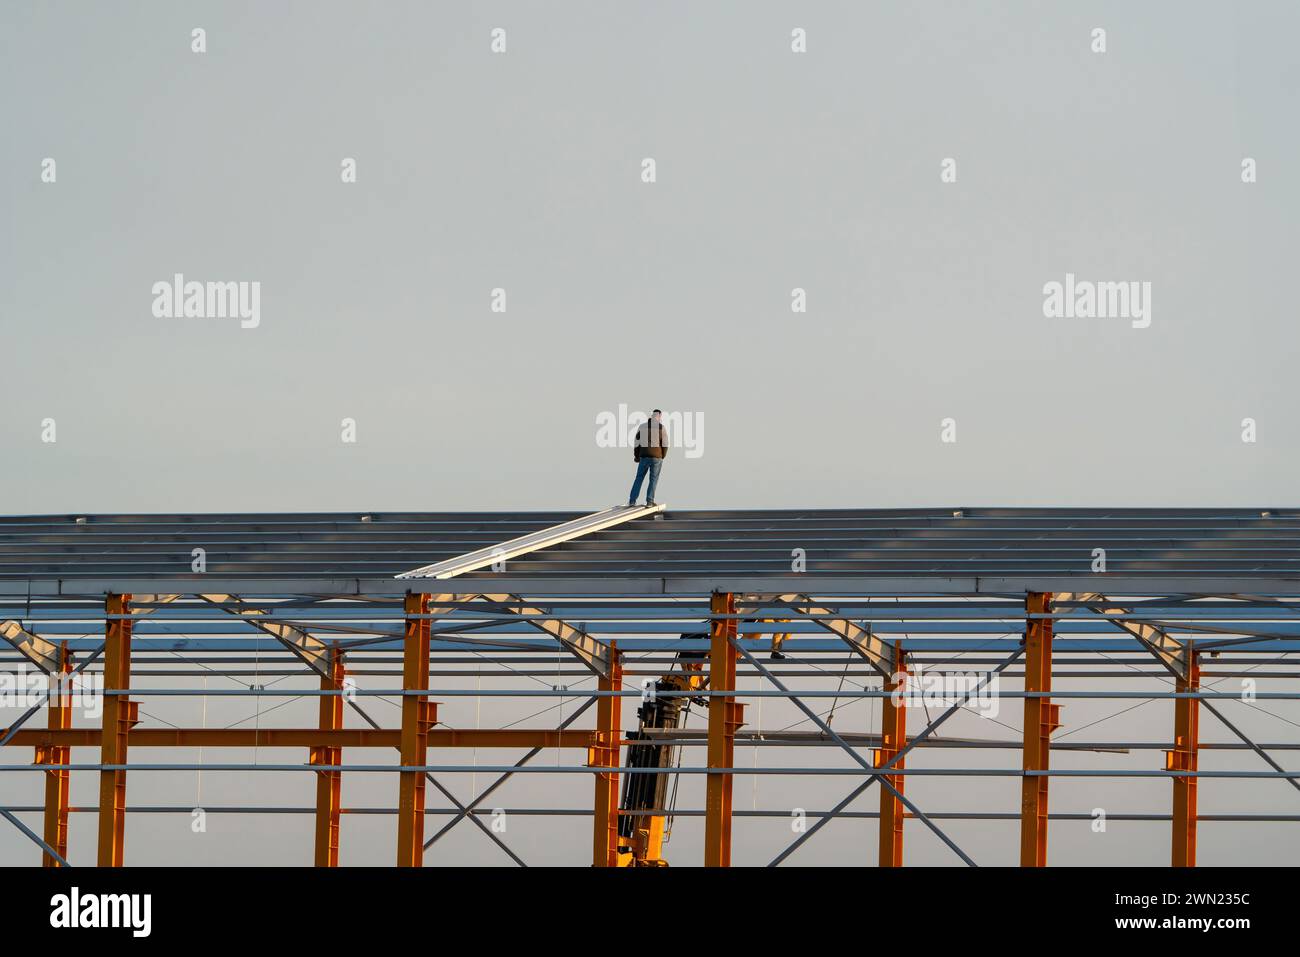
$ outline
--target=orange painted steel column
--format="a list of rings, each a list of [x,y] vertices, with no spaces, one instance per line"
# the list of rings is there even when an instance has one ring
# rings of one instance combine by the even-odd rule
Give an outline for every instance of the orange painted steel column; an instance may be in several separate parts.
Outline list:
[[[731,862],[732,800],[733,774],[709,773],[706,777],[705,865],[728,867]],[[709,697],[707,764],[708,768],[730,768],[734,766],[734,736],[742,721],[744,707],[729,697]],[[711,643],[709,677],[709,691],[734,691],[736,682],[736,662],[738,654],[729,641],[737,636],[737,622],[735,618],[715,619],[711,623]],[[710,608],[714,615],[735,615],[734,595],[730,593],[714,593]]]
[[[341,802],[341,770],[320,770],[317,775],[317,793],[315,827],[315,867],[338,867]],[[321,730],[333,731],[343,728],[343,699],[341,695],[321,695],[319,707],[319,726]],[[345,672],[341,652],[335,647],[330,653],[330,675],[321,675],[320,686],[321,691],[341,691]],[[331,768],[341,767],[342,747],[315,746],[310,749],[310,764]]]
[[[1021,867],[1045,867],[1047,862],[1049,776],[1022,777],[1021,834]],[[1050,735],[1059,725],[1059,706],[1052,704],[1048,697],[1025,697],[1024,702],[1023,735],[1023,770],[1028,771],[1047,771],[1050,765]],[[1026,619],[1025,687],[1026,692],[1050,692],[1052,684],[1052,653],[1053,623],[1051,618]],[[1026,595],[1026,615],[1051,614],[1052,594],[1031,592]]]
[[[1173,780],[1173,808],[1172,867],[1196,867],[1197,819],[1197,778],[1193,776],[1175,776]],[[1198,768],[1199,726],[1199,700],[1192,698],[1177,698],[1175,704],[1174,749],[1166,754],[1168,770],[1196,772]],[[1189,673],[1187,679],[1179,678],[1176,683],[1176,692],[1195,692],[1200,690],[1200,674],[1199,663],[1193,654],[1189,666]]]
[[[607,771],[595,773],[593,845],[593,867],[617,867],[619,862],[618,771]],[[620,762],[622,697],[611,695],[597,700],[597,724],[594,743],[589,750],[589,766],[602,768],[617,768]],[[598,690],[606,692],[622,691],[622,667],[617,647],[612,646],[610,678],[598,678]]]
[[[423,849],[426,775],[423,771],[399,772],[400,784],[398,814],[397,866],[420,867],[423,862]],[[404,643],[403,690],[427,690],[429,677],[430,623],[428,619],[411,616],[428,614],[429,598],[428,594],[407,594],[405,602],[406,623]],[[402,723],[400,744],[401,766],[420,767],[426,764],[428,730],[432,726],[434,710],[425,695],[404,695],[402,701]]]
[[[97,862],[99,867],[119,867],[123,865],[126,794],[126,772],[122,770],[102,770],[100,774],[100,783]],[[138,721],[138,703],[131,701],[124,695],[105,695],[103,703],[101,765],[119,765],[127,763],[128,730]],[[106,639],[103,674],[105,691],[130,689],[130,675],[132,622],[128,619],[106,620]],[[130,595],[109,594],[106,601],[106,614],[111,615],[127,615],[130,611]]]
[[[879,867],[901,867],[903,863],[903,832],[905,809],[900,799],[886,788],[880,788],[881,794],[879,828]],[[889,763],[906,745],[906,700],[887,697],[883,699],[881,747],[876,751],[876,766],[880,767]],[[885,691],[893,692],[901,687],[905,690],[907,668],[905,655],[899,643],[894,646],[893,676],[885,682]],[[902,793],[906,777],[899,775],[886,775],[884,779]],[[893,766],[901,771],[906,764],[905,757]]]
[[[70,772],[63,770],[45,771],[44,841],[66,860],[68,842],[69,784]],[[47,727],[51,730],[63,730],[71,727],[71,659],[65,642],[60,645],[58,671],[50,674],[51,692],[49,700]],[[67,765],[70,761],[70,747],[56,745],[43,745],[35,748],[35,764]],[[42,851],[42,863],[45,868],[62,866],[54,856]]]

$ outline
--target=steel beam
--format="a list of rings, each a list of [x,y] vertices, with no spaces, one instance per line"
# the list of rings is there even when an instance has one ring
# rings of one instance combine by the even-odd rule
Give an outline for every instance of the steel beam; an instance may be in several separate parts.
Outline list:
[[[49,694],[47,689],[42,701],[32,705],[10,725],[5,729],[0,737],[0,747],[4,746],[17,741],[19,735],[23,734],[22,729],[26,722],[37,713],[48,700]],[[101,643],[84,657],[71,674],[74,678],[98,659],[105,649],[105,643]],[[98,737],[92,743],[97,745],[102,741]],[[32,747],[42,742],[31,741]]]
[[[709,687],[710,692],[730,692],[735,690],[737,653],[732,643],[737,634],[734,594],[718,592],[713,595],[711,601]],[[707,775],[704,863],[708,867],[729,867],[731,863],[731,838],[733,778],[731,774],[714,772]],[[730,696],[709,698],[707,765],[710,769],[733,767],[735,730],[743,723],[743,707]]]
[[[892,787],[882,787],[880,797],[879,842],[879,867],[901,867],[903,863],[903,836],[905,811],[901,801],[893,792],[903,793],[905,783],[904,776],[888,775],[883,779]],[[881,747],[876,750],[876,766],[905,769],[905,760],[900,755],[906,744],[906,701],[888,697],[882,700],[882,718]],[[892,692],[901,688],[905,690],[907,679],[907,661],[900,644],[894,645],[894,662],[893,675],[886,681],[885,690]]]
[[[784,694],[803,713],[857,763],[870,773],[865,783],[849,797],[849,801],[872,783],[879,781],[883,788],[889,789],[909,812],[928,827],[931,831],[969,866],[976,866],[974,861],[922,811],[886,779],[889,775],[878,773],[873,765],[866,760],[796,695],[791,693],[782,682],[760,663],[738,641],[732,640],[733,647],[750,665]],[[882,770],[897,764],[904,754],[931,732],[936,725],[932,723],[913,743],[906,746]],[[939,720],[940,722],[961,705],[956,705]]]
[[[1177,678],[1186,678],[1188,671],[1189,654],[1187,643],[1175,639],[1163,629],[1147,623],[1115,619],[1110,619],[1111,624],[1133,636],[1145,647]],[[1054,596],[1056,603],[1069,601],[1087,603],[1092,611],[1104,615],[1133,615],[1132,610],[1112,603],[1104,595],[1097,593],[1058,593]]]
[[[55,856],[58,866],[65,867],[71,866],[67,860],[54,848],[28,827],[10,810],[0,807],[0,816],[7,820],[26,837],[42,849],[45,854]]]
[[[332,673],[331,669],[330,646],[301,629],[285,623],[250,620],[249,624],[261,631],[274,637],[319,675],[328,678]],[[201,594],[201,598],[210,603],[221,606],[232,615],[242,618],[259,618],[274,614],[270,610],[245,604],[238,596],[227,594]]]
[[[309,667],[324,678],[332,675],[330,663],[332,647],[316,638],[304,630],[291,625],[274,622],[251,621],[254,627],[276,638]],[[399,858],[404,855],[413,861],[412,866],[421,866],[423,815],[409,815],[399,817]],[[226,594],[202,595],[210,602],[236,606],[227,610],[240,617],[251,616],[263,617],[269,613],[265,610],[244,606],[237,596]],[[430,782],[460,810],[465,810],[451,792],[429,774],[422,774],[411,795],[413,801],[418,797],[421,807],[424,800],[425,782]],[[424,615],[441,615],[451,611],[449,607],[429,607],[430,598],[437,604],[458,601],[461,597],[454,594],[439,594],[434,596],[424,595]],[[471,817],[472,822],[510,857],[522,866],[522,862],[489,827],[475,817]],[[425,650],[424,685],[427,689],[427,660],[431,621],[426,617],[419,621]],[[416,850],[413,854],[408,845],[400,845],[402,838],[400,831],[403,820],[412,821],[412,833],[419,832],[413,839]],[[429,710],[429,720],[423,726],[423,739],[427,745],[428,733],[435,722],[436,707],[421,698]],[[406,625],[407,647],[409,651],[412,620],[410,616],[411,592],[406,595],[407,618]],[[349,705],[377,731],[379,725],[354,701]],[[408,699],[403,698],[404,728]],[[409,782],[411,775],[401,774],[402,782]]]
[[[533,598],[585,596],[697,597],[720,588],[739,594],[798,592],[809,587],[809,574],[766,575],[717,573],[659,574],[653,571],[611,572],[511,576],[505,572],[491,579],[496,590],[528,594]],[[1097,585],[1097,573],[1083,572],[1058,575],[1024,574],[990,577],[967,573],[915,576],[898,572],[876,576],[844,574],[816,576],[818,594],[878,598],[911,597],[998,598],[1031,590],[1070,593]],[[314,596],[334,598],[401,597],[410,584],[385,575],[374,577],[338,574],[331,578],[290,571],[283,577],[260,577],[208,574],[203,582],[208,589],[241,595]],[[1269,591],[1283,597],[1300,596],[1300,581],[1281,573],[1258,576],[1187,575],[1174,572],[1163,575],[1106,575],[1106,586],[1113,595],[1212,595]],[[133,571],[89,577],[79,575],[0,581],[0,595],[16,600],[63,598],[67,596],[148,590],[192,591],[195,578],[162,578]]]
[[[1172,778],[1173,802],[1171,851],[1172,867],[1194,867],[1196,863],[1197,797],[1197,776],[1199,749],[1199,701],[1195,698],[1176,698],[1175,704],[1174,748],[1167,752],[1166,770],[1188,772]],[[1200,669],[1196,653],[1187,642],[1178,641],[1158,626],[1143,622],[1112,620],[1112,624],[1134,636],[1174,675],[1176,692],[1196,692],[1200,686]],[[1108,603],[1104,595],[1090,593],[1082,595],[1062,595],[1057,598],[1102,604],[1102,608],[1092,607],[1101,614],[1133,614],[1130,609]],[[1048,779],[1042,777],[1044,788]]]
[[[499,607],[504,614],[516,616],[523,622],[554,638],[599,678],[609,678],[614,657],[608,644],[562,620],[556,619],[548,609],[530,605],[521,595],[509,593],[446,593],[429,596],[431,605],[429,613],[435,617],[447,614],[459,607],[472,602],[479,601]]]
[[[70,727],[71,719],[70,697],[71,666],[66,643],[56,644],[26,629],[16,619],[0,623],[0,636],[35,666],[47,674],[48,686],[47,726],[49,730],[62,730]],[[66,770],[46,771],[42,867],[66,866],[68,835],[68,801],[70,772]],[[36,745],[34,761],[37,765],[67,765],[70,761],[70,749],[65,746]]]
[[[611,677],[614,657],[609,645],[574,627],[566,622],[549,617],[548,609],[529,606],[521,596],[510,594],[480,594],[481,599],[492,604],[503,606],[505,610],[554,638],[572,653],[590,670],[600,678],[607,679]]]
[[[594,774],[593,867],[616,867],[619,863],[619,797],[618,792],[622,698],[614,695],[597,698],[597,713],[595,739],[589,751],[588,766],[609,769]],[[598,679],[599,691],[612,692],[622,691],[622,670],[615,647],[610,677]]]
[[[0,623],[0,638],[9,644],[35,666],[49,675],[60,672],[60,650],[56,644],[24,628],[20,622],[11,619]]]
[[[533,747],[514,764],[516,769],[521,768],[529,762],[546,747],[557,747],[576,746],[562,743],[566,739],[557,737],[568,733],[564,730],[587,710],[598,701],[596,697],[590,697],[561,723],[556,732],[540,732],[548,736],[544,742]],[[460,808],[455,817],[424,844],[425,851],[461,821],[467,818],[476,807],[507,780],[514,771],[509,771],[502,774],[467,805]],[[581,731],[573,734],[592,736],[587,745],[589,748],[594,741],[594,732]],[[552,733],[559,739],[554,742],[549,738]],[[445,729],[435,729],[432,734]]]
[[[43,867],[65,866],[67,853],[70,772],[65,770],[46,771],[44,821],[44,841],[53,850],[42,853]],[[50,676],[51,688],[49,696],[47,727],[52,731],[61,731],[70,728],[72,712],[70,704],[72,661],[66,643],[56,647],[57,669]],[[38,745],[35,750],[35,764],[67,765],[71,761],[70,747],[57,745],[43,746]]]
[[[495,832],[476,815],[469,815],[469,820],[490,840],[494,843],[519,866],[527,866],[505,843]],[[459,812],[465,812],[466,808],[451,791],[428,772],[423,775],[425,782],[432,784]],[[375,731],[382,731],[378,723],[354,700],[350,700],[346,703],[356,713]],[[425,742],[427,747],[428,737],[431,732],[431,724],[436,722],[436,709],[429,714],[430,726],[426,728]],[[413,621],[417,620],[409,611],[406,616],[406,629],[409,634]],[[425,638],[429,637],[431,629],[428,625],[429,618],[426,613],[417,619],[426,621]],[[410,593],[408,592],[405,608],[410,606]],[[427,689],[427,676],[428,668],[426,662],[425,671]],[[397,746],[401,752],[401,741],[400,736]],[[436,596],[441,600],[448,596]],[[438,614],[444,613],[439,609]]]
[[[1167,770],[1189,773],[1173,776],[1172,867],[1194,867],[1196,863],[1197,829],[1197,781],[1199,738],[1199,702],[1197,698],[1175,698],[1174,747],[1167,754]],[[1178,679],[1176,689],[1178,693],[1198,692],[1200,688],[1200,666],[1194,654],[1191,659],[1187,677]]]
[[[418,771],[400,772],[398,815],[397,862],[401,867],[420,867],[423,863],[423,836],[426,774]],[[410,593],[405,600],[406,621],[403,666],[403,690],[428,690],[430,642],[429,595]],[[402,699],[401,764],[405,767],[423,767],[426,763],[428,731],[436,721],[436,708],[424,695],[405,695]]]
[[[1244,746],[1252,750],[1276,771],[1285,773],[1285,769],[1261,746],[1248,737],[1207,700],[1200,700],[1200,706],[1211,713],[1243,742]],[[1229,744],[1201,744],[1198,749],[1226,749],[1234,747]],[[1291,750],[1300,749],[1300,744],[1274,745],[1269,744],[1269,748],[1285,748]],[[1300,782],[1293,778],[1286,778],[1287,782],[1293,787],[1300,791]]]
[[[1051,692],[1053,623],[1051,617],[1052,593],[1029,592],[1026,597],[1025,666],[1025,692]],[[1045,867],[1047,860],[1049,776],[1025,776],[1022,781],[1021,824],[1021,867]],[[1047,771],[1050,763],[1050,735],[1059,725],[1059,707],[1045,697],[1025,697],[1023,703],[1023,770],[1028,771]]]
[[[213,748],[229,747],[346,748],[401,748],[401,730],[378,728],[341,728],[332,730],[313,728],[147,728],[134,727],[128,733],[129,748],[180,747]],[[589,730],[507,728],[497,729],[459,729],[438,727],[429,729],[427,737],[430,748],[560,748],[585,749],[591,746],[595,733]],[[57,746],[67,748],[101,746],[102,731],[92,728],[67,728],[62,730],[34,729],[17,731],[7,744],[36,748]],[[341,696],[321,696],[321,700],[341,700]]]
[[[127,780],[125,770],[102,770],[100,777],[97,863],[101,867],[121,867],[124,859],[124,830]],[[130,688],[132,623],[130,617],[130,595],[108,594],[106,602],[106,635],[103,675],[105,691],[126,690]],[[124,695],[104,694],[101,757],[101,765],[123,765],[127,763],[129,730],[138,721],[138,704]]]
[[[320,867],[338,867],[340,840],[341,779],[342,747],[323,745],[310,749],[310,763],[327,768],[318,773],[315,827],[315,866]],[[319,702],[319,729],[325,732],[340,730],[343,724],[343,698],[339,695],[322,695]],[[336,648],[331,650],[329,676],[322,675],[320,681],[321,691],[342,691],[344,675],[343,654]]]
[[[894,658],[892,646],[875,635],[870,630],[846,618],[840,617],[835,609],[822,606],[805,594],[786,593],[775,596],[774,601],[783,605],[788,605],[797,614],[811,619],[819,626],[836,635],[887,680],[892,677]],[[745,596],[744,602],[771,603],[761,595]]]

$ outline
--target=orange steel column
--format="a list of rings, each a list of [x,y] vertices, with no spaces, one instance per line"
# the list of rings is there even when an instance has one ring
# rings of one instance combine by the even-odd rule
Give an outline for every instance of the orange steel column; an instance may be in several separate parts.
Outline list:
[[[593,845],[593,867],[618,867],[619,826],[618,783],[619,775],[617,771],[602,771],[595,774]],[[620,696],[611,695],[597,699],[597,724],[594,744],[589,750],[589,766],[601,768],[615,768],[619,767],[622,700]],[[616,645],[611,652],[611,676],[598,679],[598,690],[606,692],[622,691],[622,667]]]
[[[66,860],[69,804],[69,772],[65,770],[45,771],[44,841]],[[63,730],[71,727],[70,686],[71,659],[65,642],[60,646],[58,671],[48,675],[52,686],[49,700],[47,727],[51,730]],[[71,751],[69,747],[54,745],[36,746],[35,764],[65,765],[69,763]],[[57,867],[62,866],[54,856],[42,851],[43,867]]]
[[[99,867],[119,867],[123,865],[126,794],[126,772],[122,770],[101,770],[100,783],[97,862]],[[138,704],[121,695],[105,694],[103,706],[101,759],[102,765],[118,765],[127,763],[128,730],[137,722]],[[132,624],[129,619],[106,620],[106,641],[103,673],[105,691],[129,689]],[[109,615],[127,615],[130,611],[130,595],[108,594],[105,612]]]
[[[705,835],[705,866],[729,867],[731,862],[731,842],[733,774],[709,773],[707,777]],[[734,738],[736,730],[742,722],[743,708],[730,697],[709,697],[707,764],[708,768],[729,768],[734,766]],[[737,652],[729,641],[737,635],[737,621],[733,618],[722,620],[715,618],[711,623],[711,641],[709,687],[711,691],[735,691]],[[735,615],[734,595],[730,593],[714,593],[711,603],[711,612],[715,615]]]
[[[904,807],[901,800],[886,788],[881,788],[879,831],[879,867],[901,867],[903,863],[903,841]],[[883,766],[893,759],[906,745],[906,704],[902,699],[896,703],[892,696],[883,699],[881,747],[876,751],[877,767]],[[890,693],[905,685],[907,672],[906,658],[900,644],[896,644],[894,650],[893,676],[885,682],[885,690]],[[906,778],[900,775],[886,775],[884,779],[902,793]],[[902,759],[893,766],[901,770],[905,767],[906,759]]]
[[[1197,815],[1197,778],[1193,776],[1177,776],[1173,779],[1173,808],[1172,867],[1194,867],[1196,863]],[[1199,701],[1194,698],[1177,698],[1175,704],[1174,749],[1167,754],[1167,766],[1169,770],[1196,772],[1198,768],[1199,726]],[[1189,665],[1189,673],[1187,679],[1179,678],[1176,683],[1177,692],[1195,692],[1200,690],[1200,674],[1199,663],[1193,655]]]
[[[1021,867],[1044,867],[1047,861],[1048,811],[1049,777],[1045,776],[1022,777],[1021,836]],[[1059,706],[1052,704],[1048,697],[1025,697],[1024,702],[1023,735],[1023,770],[1028,771],[1046,771],[1050,764],[1050,735],[1059,725]],[[1053,623],[1050,618],[1026,619],[1025,692],[1050,692],[1052,683],[1052,651]],[[1026,595],[1026,615],[1049,614],[1052,609],[1052,594],[1031,592]]]
[[[399,773],[400,783],[398,814],[397,866],[420,867],[423,862],[423,847],[426,777],[423,771],[404,771]],[[430,644],[430,623],[428,619],[411,616],[428,614],[429,598],[428,594],[407,594],[405,602],[406,622],[403,667],[403,689],[408,690],[428,690],[428,681]],[[402,701],[402,723],[400,743],[401,766],[418,767],[426,763],[428,729],[432,726],[432,710],[426,695],[404,695]]]
[[[317,775],[317,792],[315,830],[315,867],[338,867],[341,800],[341,770],[320,770]],[[343,699],[341,695],[321,695],[319,709],[319,727],[326,732],[343,728]],[[341,651],[336,648],[330,651],[330,674],[321,676],[320,687],[322,691],[337,691],[342,689],[344,669]],[[342,747],[315,746],[310,749],[310,764],[331,768],[341,767]]]

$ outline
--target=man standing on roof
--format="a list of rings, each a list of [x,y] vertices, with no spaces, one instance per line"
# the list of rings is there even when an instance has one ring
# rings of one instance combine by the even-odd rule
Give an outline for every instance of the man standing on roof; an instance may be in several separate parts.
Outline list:
[[[628,505],[634,506],[643,481],[649,475],[645,505],[650,506],[656,504],[654,499],[659,475],[668,447],[669,441],[667,432],[661,421],[662,411],[655,408],[650,419],[638,428],[634,443],[634,460],[637,464],[636,477],[630,493]]]

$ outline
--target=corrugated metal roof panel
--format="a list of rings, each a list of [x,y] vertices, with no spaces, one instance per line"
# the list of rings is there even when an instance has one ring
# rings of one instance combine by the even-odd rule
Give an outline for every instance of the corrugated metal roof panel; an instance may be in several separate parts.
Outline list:
[[[674,576],[789,575],[796,548],[806,556],[806,576],[836,578],[1077,576],[1091,572],[1095,549],[1105,549],[1108,574],[1130,577],[1300,578],[1300,512],[1294,510],[1228,509],[1074,509],[947,508],[937,509],[670,511],[514,558],[509,563],[510,579],[630,579]],[[193,548],[206,549],[207,575],[240,580],[386,579],[418,566],[450,559],[580,517],[581,513],[555,512],[354,513],[37,516],[0,517],[0,580],[173,579],[189,576]],[[467,580],[494,576],[489,570],[466,574]]]

